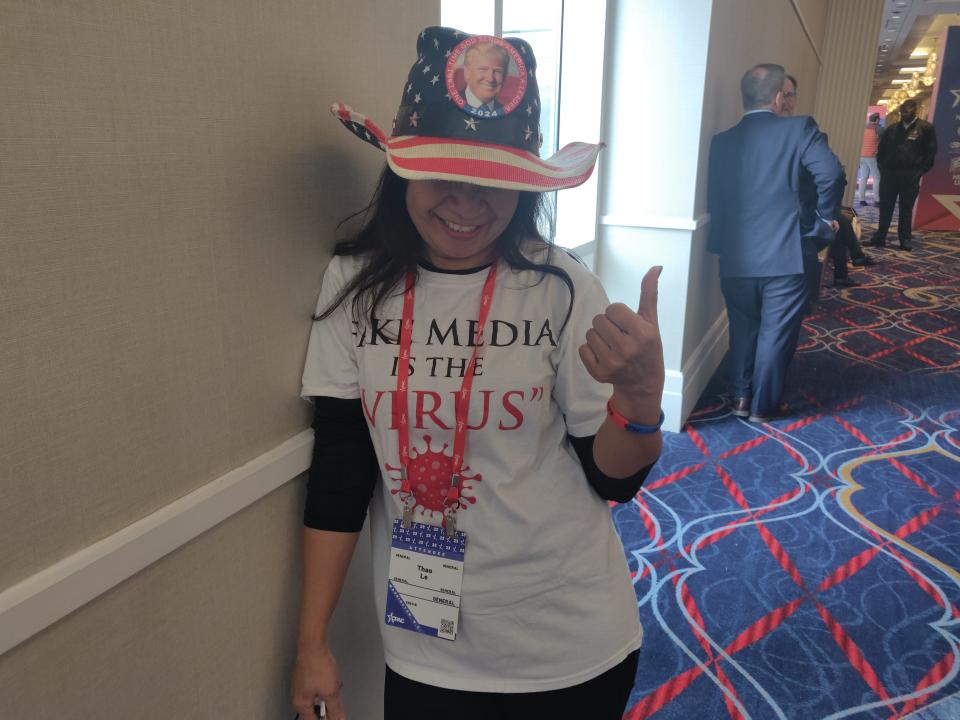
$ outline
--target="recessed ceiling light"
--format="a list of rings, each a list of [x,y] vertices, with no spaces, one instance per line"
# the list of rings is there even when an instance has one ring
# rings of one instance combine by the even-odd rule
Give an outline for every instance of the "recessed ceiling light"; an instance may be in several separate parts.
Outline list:
[[[889,82],[892,84],[905,84],[911,82],[911,79],[902,78],[900,79],[894,79]]]
[[[923,58],[929,56],[931,50],[927,48],[921,48],[917,47],[910,55],[910,59],[919,58]]]
[[[926,70],[926,66],[910,66],[904,67],[899,68],[899,73],[905,73],[922,72]]]

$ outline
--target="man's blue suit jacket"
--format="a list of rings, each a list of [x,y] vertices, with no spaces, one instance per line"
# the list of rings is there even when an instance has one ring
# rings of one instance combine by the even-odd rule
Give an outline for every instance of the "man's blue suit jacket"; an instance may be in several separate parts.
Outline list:
[[[813,179],[817,195],[816,212],[825,222],[834,220],[842,197],[844,181],[843,169],[813,119],[806,116],[781,118],[770,112],[746,114],[736,126],[715,136],[711,144],[708,187],[708,210],[711,216],[707,250],[720,254],[720,277],[765,277],[804,273],[801,224],[803,205],[801,194],[801,169],[805,169]]]

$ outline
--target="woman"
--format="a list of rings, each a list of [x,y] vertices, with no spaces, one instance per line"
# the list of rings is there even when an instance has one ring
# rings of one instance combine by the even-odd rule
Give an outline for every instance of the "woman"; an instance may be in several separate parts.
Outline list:
[[[633,683],[642,634],[628,570],[606,501],[632,499],[661,451],[663,364],[656,314],[656,284],[661,268],[652,268],[643,279],[639,312],[608,301],[596,277],[571,256],[550,246],[540,232],[541,192],[573,187],[588,179],[601,146],[573,143],[546,161],[539,160],[539,101],[532,48],[522,40],[472,36],[447,28],[426,28],[418,39],[418,58],[409,75],[390,139],[370,120],[339,104],[333,112],[353,133],[387,152],[387,164],[360,233],[340,245],[325,274],[305,367],[302,394],[315,402],[315,447],[305,512],[303,596],[292,702],[305,719],[322,700],[331,719],[345,718],[336,663],[326,643],[328,625],[369,503],[376,598],[386,658],[385,718],[420,718],[443,712],[454,718],[620,717]],[[494,116],[477,115],[458,90],[466,51],[478,43],[496,43],[510,56]]]

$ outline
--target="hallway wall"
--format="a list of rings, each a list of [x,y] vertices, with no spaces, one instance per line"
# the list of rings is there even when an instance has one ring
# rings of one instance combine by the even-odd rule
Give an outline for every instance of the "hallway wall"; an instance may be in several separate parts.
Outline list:
[[[883,16],[884,0],[848,0],[842,3],[836,2],[831,3],[824,43],[824,69],[818,90],[815,114],[822,130],[828,134],[831,147],[840,159],[846,170],[848,181],[843,200],[845,205],[853,205],[855,193],[866,109],[869,103],[877,51],[877,40]]]
[[[311,316],[338,219],[365,202],[384,157],[349,136],[328,114],[331,102],[348,101],[389,127],[420,29],[439,19],[439,2],[415,3],[398,15],[386,0],[174,3],[100,0],[86,3],[0,3],[0,398],[0,594],[266,452],[309,427],[309,408],[297,398]],[[297,593],[302,481],[287,485],[0,657],[0,716],[260,718],[287,716]],[[371,684],[353,681],[347,688],[375,704],[381,662],[366,665]],[[368,608],[348,595],[347,606],[362,614]]]

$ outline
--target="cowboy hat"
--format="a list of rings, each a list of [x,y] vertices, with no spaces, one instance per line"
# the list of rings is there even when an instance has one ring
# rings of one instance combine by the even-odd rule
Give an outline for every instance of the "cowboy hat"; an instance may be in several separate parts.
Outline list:
[[[334,104],[330,110],[341,123],[361,139],[386,152],[387,163],[398,176],[414,180],[428,179],[467,182],[483,186],[538,192],[552,191],[578,186],[591,176],[602,144],[571,142],[547,160],[539,157],[540,136],[539,121],[541,107],[536,76],[536,61],[529,43],[520,39],[466,34],[450,27],[428,27],[420,33],[417,43],[417,57],[404,86],[400,104],[390,137],[371,119],[341,103]]]

